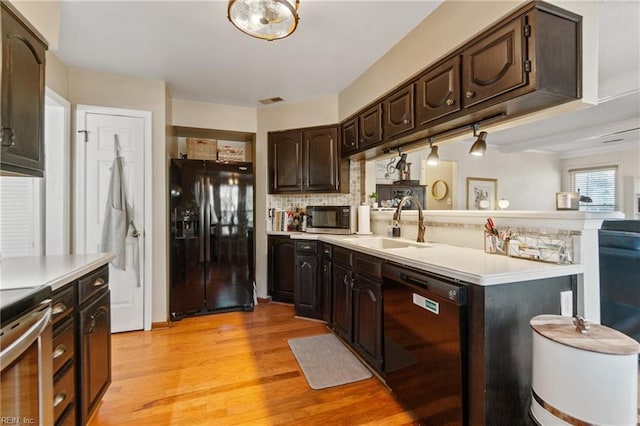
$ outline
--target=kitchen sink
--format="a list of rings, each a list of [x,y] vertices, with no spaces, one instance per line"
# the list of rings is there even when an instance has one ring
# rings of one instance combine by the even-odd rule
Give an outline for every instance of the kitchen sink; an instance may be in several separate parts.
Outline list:
[[[366,247],[385,250],[385,249],[408,248],[425,248],[432,247],[423,243],[411,242],[405,240],[382,237],[355,237],[353,238],[346,238],[343,240],[354,244]]]

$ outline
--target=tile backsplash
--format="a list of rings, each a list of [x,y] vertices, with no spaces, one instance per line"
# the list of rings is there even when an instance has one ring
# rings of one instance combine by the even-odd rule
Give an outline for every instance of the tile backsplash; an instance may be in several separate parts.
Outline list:
[[[364,186],[364,162],[360,161],[350,161],[350,176],[349,193],[339,194],[334,194],[330,193],[324,194],[269,194],[267,197],[267,209],[274,208],[286,210],[294,210],[297,208],[303,208],[309,205],[351,205],[355,206],[359,204],[363,201],[364,193],[363,184]]]

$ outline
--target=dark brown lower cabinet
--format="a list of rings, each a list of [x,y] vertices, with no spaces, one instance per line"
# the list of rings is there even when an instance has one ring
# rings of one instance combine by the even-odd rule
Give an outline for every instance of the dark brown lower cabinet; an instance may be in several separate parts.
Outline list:
[[[289,303],[294,303],[294,261],[295,251],[293,241],[287,236],[268,236],[268,291],[274,301]]]
[[[104,289],[80,307],[78,314],[79,328],[79,338],[78,345],[80,352],[80,365],[79,380],[81,391],[79,396],[81,411],[81,424],[86,424],[90,416],[111,383],[110,295],[109,289]]]
[[[295,267],[294,290],[294,303],[296,314],[301,316],[319,319],[322,318],[322,298],[321,287],[322,283],[319,272],[318,247],[319,243],[316,241],[303,241],[295,241]]]
[[[352,301],[353,275],[350,267],[339,264],[334,261],[333,265],[332,292],[332,316],[331,325],[335,332],[348,342],[352,342],[352,325],[353,321],[352,314]]]

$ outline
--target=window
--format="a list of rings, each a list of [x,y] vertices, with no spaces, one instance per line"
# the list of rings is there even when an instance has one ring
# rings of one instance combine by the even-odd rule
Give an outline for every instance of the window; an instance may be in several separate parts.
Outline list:
[[[586,168],[569,170],[571,191],[580,193],[581,200],[579,209],[582,211],[617,211],[617,166],[604,166],[602,167]]]

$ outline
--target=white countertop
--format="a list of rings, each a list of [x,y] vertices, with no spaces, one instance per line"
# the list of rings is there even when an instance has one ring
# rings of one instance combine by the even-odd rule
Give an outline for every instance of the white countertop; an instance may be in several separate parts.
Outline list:
[[[0,261],[0,289],[8,289],[49,285],[53,291],[66,284],[107,263],[116,256],[112,253],[98,253],[94,254],[83,254],[5,258]]]
[[[345,236],[321,234],[311,234],[291,233],[289,238],[317,240],[341,246],[375,256],[424,271],[435,273],[473,284],[485,286],[579,274],[585,272],[582,264],[557,264],[534,261],[486,253],[482,250],[427,242],[425,248],[415,248],[411,247],[388,249],[377,249],[360,245],[353,239],[370,237],[354,235]],[[399,238],[401,240],[415,242],[410,240]]]

